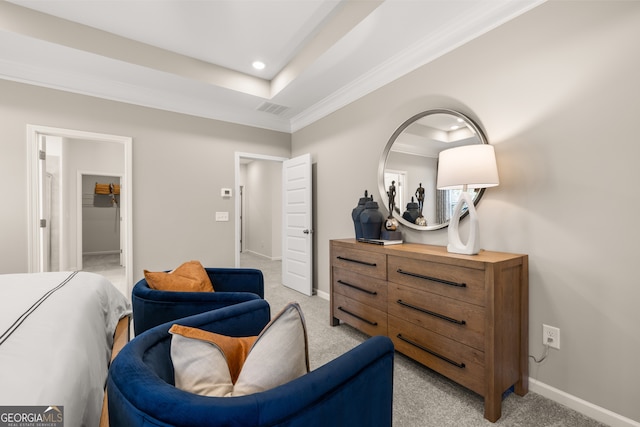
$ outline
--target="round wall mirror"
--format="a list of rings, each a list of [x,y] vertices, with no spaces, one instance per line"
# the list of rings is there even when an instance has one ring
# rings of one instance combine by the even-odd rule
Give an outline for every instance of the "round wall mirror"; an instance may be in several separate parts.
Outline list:
[[[441,151],[463,145],[478,144],[488,144],[487,139],[477,124],[460,112],[444,109],[435,109],[422,112],[413,116],[400,125],[390,138],[380,158],[378,178],[380,195],[383,201],[382,206],[389,206],[389,191],[395,192],[393,215],[400,224],[416,230],[434,230],[444,228],[448,225],[459,197],[461,190],[436,190],[438,156]],[[470,190],[474,205],[478,203],[485,189]],[[466,207],[461,214],[461,218],[468,214]]]

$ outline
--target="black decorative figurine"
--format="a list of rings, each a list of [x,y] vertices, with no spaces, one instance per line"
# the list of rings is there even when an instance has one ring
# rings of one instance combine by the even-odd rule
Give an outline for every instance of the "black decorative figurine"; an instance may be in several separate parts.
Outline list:
[[[422,183],[420,183],[418,188],[416,190],[415,195],[417,199],[418,203],[418,209],[421,217],[423,214],[423,210],[425,195],[425,190],[422,186]]]
[[[393,216],[393,212],[395,208],[395,202],[396,192],[395,181],[392,181],[388,191],[387,190],[388,200],[388,205],[389,215],[385,222],[384,228],[388,231],[395,231],[398,226],[398,222]]]
[[[418,206],[419,214],[418,218],[415,219],[414,224],[421,226],[426,226],[427,222],[423,215],[423,211],[425,195],[425,190],[422,186],[421,182],[416,190],[415,195],[418,201]]]

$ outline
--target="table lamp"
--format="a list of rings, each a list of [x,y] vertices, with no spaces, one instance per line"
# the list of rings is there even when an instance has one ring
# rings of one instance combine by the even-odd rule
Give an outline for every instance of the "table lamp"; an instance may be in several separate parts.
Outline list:
[[[479,225],[477,213],[471,196],[466,190],[471,189],[485,188],[499,185],[499,180],[494,149],[493,145],[483,144],[475,144],[443,150],[439,154],[437,181],[437,189],[442,190],[463,189],[455,207],[453,215],[449,222],[447,252],[472,255],[479,253]],[[466,244],[461,241],[459,233],[459,222],[464,203],[468,206],[470,225],[469,235]]]

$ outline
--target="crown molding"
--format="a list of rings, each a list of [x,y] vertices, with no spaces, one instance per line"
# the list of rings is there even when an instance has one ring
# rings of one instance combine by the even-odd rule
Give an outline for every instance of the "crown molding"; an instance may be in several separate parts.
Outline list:
[[[473,11],[462,17],[458,25],[449,27],[435,37],[431,37],[420,40],[362,76],[291,118],[291,131],[295,132],[311,124],[378,89],[436,59],[491,30],[547,1],[548,0],[532,0],[524,2],[497,2],[494,8],[481,11]]]

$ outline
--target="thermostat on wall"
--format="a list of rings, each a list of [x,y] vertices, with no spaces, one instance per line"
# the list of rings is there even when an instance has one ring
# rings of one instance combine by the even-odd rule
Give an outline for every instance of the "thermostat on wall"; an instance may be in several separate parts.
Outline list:
[[[224,198],[230,198],[232,195],[232,190],[229,188],[222,188],[221,191],[221,196]]]

